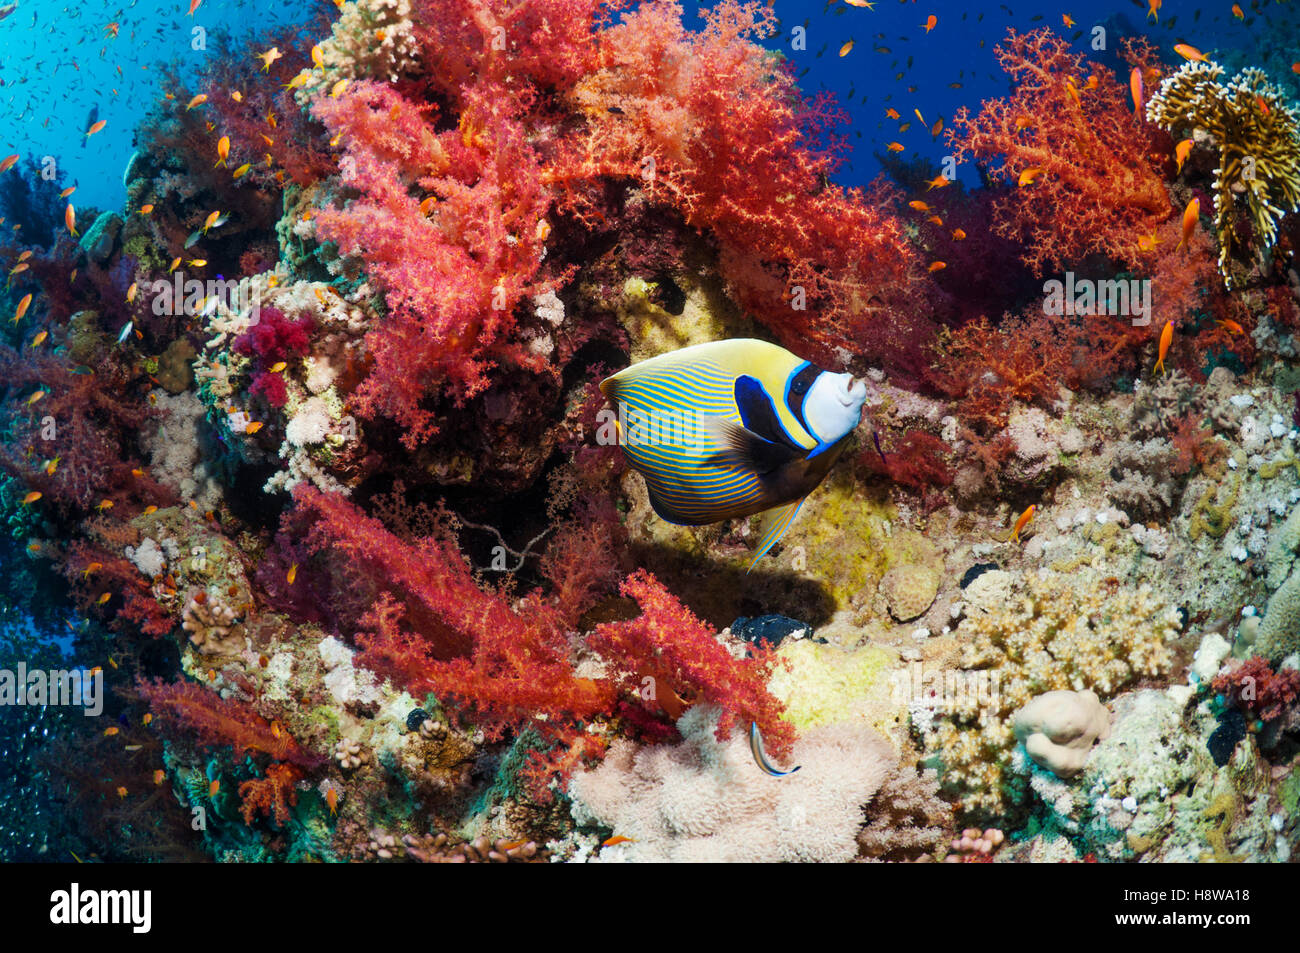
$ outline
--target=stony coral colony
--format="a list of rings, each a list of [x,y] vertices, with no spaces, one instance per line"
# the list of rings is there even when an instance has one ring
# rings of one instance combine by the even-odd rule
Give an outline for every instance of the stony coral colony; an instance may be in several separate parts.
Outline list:
[[[946,134],[956,156],[984,168],[988,185],[973,192],[899,159],[867,194],[829,183],[847,147],[834,103],[801,95],[788,64],[758,44],[775,24],[767,6],[723,0],[692,33],[671,2],[614,11],[595,0],[346,0],[327,38],[272,37],[260,71],[247,50],[228,50],[197,83],[180,81],[138,133],[125,212],[70,212],[73,227],[26,248],[8,238],[10,308],[0,378],[8,600],[44,625],[70,626],[109,680],[115,732],[74,723],[44,757],[75,802],[46,844],[98,857],[475,862],[558,860],[1287,860],[1298,836],[1300,457],[1296,456],[1298,115],[1261,69],[1167,63],[1143,41],[1125,45],[1128,77],[1086,59],[1049,30],[1009,34],[997,52],[1012,92],[957,115]],[[690,530],[660,521],[617,449],[598,440],[601,377],[637,359],[722,337],[763,337],[867,381],[867,423],[780,545],[748,575],[749,519]],[[1068,271],[1080,280],[1149,282],[1147,322],[1085,306],[1047,314],[1041,284]],[[774,761],[802,769],[781,779],[760,773],[749,753],[751,724]],[[233,300],[186,287],[219,275],[244,282]]]

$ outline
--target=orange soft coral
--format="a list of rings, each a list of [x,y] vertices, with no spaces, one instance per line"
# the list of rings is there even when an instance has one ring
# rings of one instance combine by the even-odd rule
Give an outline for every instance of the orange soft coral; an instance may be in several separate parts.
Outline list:
[[[1147,147],[1150,136],[1127,102],[1127,91],[1105,67],[1087,63],[1082,55],[1072,52],[1067,42],[1046,28],[1026,34],[1011,32],[997,51],[1000,64],[1011,77],[1014,89],[1010,97],[985,101],[977,117],[963,107],[955,116],[947,137],[958,160],[975,159],[1017,187],[996,205],[996,232],[1024,242],[1026,263],[1040,272],[1097,252],[1131,265],[1139,261],[1142,240],[1151,235],[1172,211],[1168,195]]]

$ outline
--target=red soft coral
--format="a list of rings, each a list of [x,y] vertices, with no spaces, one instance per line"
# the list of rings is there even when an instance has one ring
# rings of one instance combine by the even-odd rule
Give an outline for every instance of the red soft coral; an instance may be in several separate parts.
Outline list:
[[[1023,34],[1011,31],[996,52],[1014,87],[1010,97],[987,100],[974,118],[965,106],[957,112],[946,136],[959,162],[970,157],[988,165],[996,176],[1019,185],[997,205],[996,232],[1025,242],[1024,261],[1040,272],[1098,252],[1132,265],[1142,258],[1140,239],[1152,235],[1173,211],[1156,162],[1148,155],[1150,135],[1126,101],[1127,93],[1108,68],[1090,64],[1049,28]],[[1037,175],[1019,187],[1022,175],[1036,168]]]
[[[269,723],[248,705],[229,699],[225,699],[198,684],[184,680],[169,684],[158,680],[148,681],[141,679],[136,682],[139,693],[161,718],[174,721],[201,745],[230,745],[240,754],[250,751],[264,752],[281,761],[290,761],[303,767],[315,767],[324,759],[304,749],[281,727]]]
[[[1212,689],[1246,712],[1266,722],[1281,716],[1300,699],[1300,672],[1289,668],[1274,671],[1266,659],[1256,656],[1215,677],[1211,684]]]

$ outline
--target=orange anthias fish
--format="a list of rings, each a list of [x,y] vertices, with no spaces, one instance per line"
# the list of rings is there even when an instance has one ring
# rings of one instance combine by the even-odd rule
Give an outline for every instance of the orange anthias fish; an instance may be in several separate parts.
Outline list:
[[[1244,20],[1245,16],[1243,11],[1239,4],[1234,3],[1231,8],[1231,11],[1234,17],[1240,20]]]
[[[1188,204],[1184,212],[1182,220],[1182,237],[1176,250],[1187,245],[1195,229],[1199,219],[1199,211],[1200,207],[1199,198],[1193,198]]]
[[[1020,542],[1020,534],[1032,519],[1036,513],[1036,504],[1031,504],[1019,517],[1014,525],[1011,536],[1011,541]]]
[[[1175,155],[1177,166],[1177,170],[1180,171],[1192,151],[1193,145],[1193,140],[1189,138],[1178,142],[1175,147]]]
[[[12,321],[15,325],[20,321],[26,313],[31,303],[33,297],[33,293],[27,293],[20,301],[18,305]]]
[[[1206,58],[1202,52],[1188,44],[1179,43],[1174,46],[1174,50],[1186,60],[1191,61],[1206,62]]]
[[[278,59],[283,57],[277,47],[273,47],[261,54],[257,54],[257,58],[263,61],[262,71],[268,71],[272,64]]]
[[[90,126],[84,136],[88,138],[93,135],[104,129],[106,125],[106,120],[99,120]]]
[[[919,211],[930,211],[930,206],[922,200],[914,200],[908,203],[910,208]]]
[[[11,154],[0,161],[0,173],[2,173],[10,168],[19,160],[19,154]]]
[[[297,568],[298,568],[296,563],[291,566],[286,575],[286,579],[289,585],[293,585],[296,579]]]
[[[223,135],[219,140],[217,146],[217,151],[219,158],[214,167],[224,167],[229,153],[230,143],[229,137]]]
[[[886,113],[887,117],[891,119],[896,120],[900,119],[900,114],[896,110],[892,108],[887,108]]]
[[[951,180],[942,174],[927,182],[927,192],[935,188],[942,188],[951,184]]]
[[[1229,319],[1218,319],[1217,323],[1232,333],[1239,335],[1244,335],[1246,330],[1236,321]]]
[[[190,0],[189,10],[188,8],[187,16],[192,16],[202,2],[202,0]]]
[[[1044,170],[1037,167],[1031,167],[1023,170],[1018,177],[1018,187],[1022,187],[1033,184],[1038,177],[1043,174]]]
[[[887,144],[887,149],[892,152],[903,152],[905,147],[901,143],[895,142],[891,142]]]
[[[76,223],[75,210],[73,204],[68,204],[65,210],[64,221],[68,230],[73,237],[78,237],[79,233],[75,227]]]
[[[220,783],[219,779],[214,779],[210,782],[209,791],[209,797],[214,798],[219,793],[220,787]]]
[[[927,270],[932,273],[945,269],[947,266],[945,261],[934,261],[928,266]]]
[[[838,55],[840,58],[847,56],[854,46],[854,40],[851,39],[842,45],[839,50]]]
[[[922,25],[928,35],[937,25],[937,16],[932,14],[927,17],[926,22]]]
[[[1140,69],[1135,67],[1131,70],[1130,79],[1130,89],[1134,104],[1135,112],[1140,118],[1144,103],[1144,85]]]
[[[1163,375],[1164,371],[1164,360],[1172,340],[1173,330],[1173,325],[1171,321],[1166,321],[1160,335],[1158,347],[1158,358],[1155,366]]]
[[[327,791],[326,798],[326,802],[332,816],[337,814],[338,794],[337,789],[331,784]]]
[[[1149,11],[1147,16],[1149,20],[1153,16],[1157,23],[1159,22],[1158,12],[1162,5],[1162,0],[1148,0]]]
[[[624,843],[637,843],[636,839],[627,837],[625,836],[617,835],[609,838],[602,842],[601,847],[609,847]]]
[[[954,240],[964,240],[967,236],[964,230],[960,228],[958,228],[952,231],[952,236]]]
[[[206,94],[198,94],[189,101],[186,107],[186,111],[189,111],[206,102],[208,98]]]

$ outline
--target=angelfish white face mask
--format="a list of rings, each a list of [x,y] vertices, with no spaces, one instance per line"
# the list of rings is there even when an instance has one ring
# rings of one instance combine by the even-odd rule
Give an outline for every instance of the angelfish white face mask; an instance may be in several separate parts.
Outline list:
[[[833,374],[824,372],[818,376],[807,394],[803,405],[804,419],[820,441],[827,444],[836,442],[854,429],[860,421],[862,408],[866,397],[866,387],[863,381],[854,379],[850,373]]]

